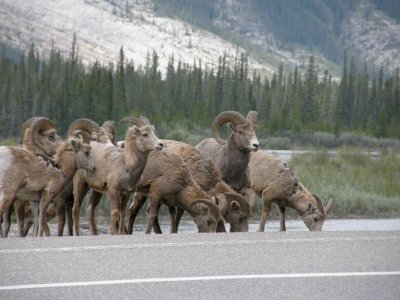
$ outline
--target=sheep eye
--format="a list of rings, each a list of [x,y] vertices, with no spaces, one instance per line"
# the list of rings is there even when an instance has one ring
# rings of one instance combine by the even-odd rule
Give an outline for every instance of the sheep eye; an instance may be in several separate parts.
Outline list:
[[[315,216],[314,221],[314,222],[318,222],[318,220]]]
[[[149,136],[146,132],[145,134],[144,132],[143,137],[148,137]]]
[[[244,132],[243,131],[239,131],[239,133],[242,137],[244,134]]]

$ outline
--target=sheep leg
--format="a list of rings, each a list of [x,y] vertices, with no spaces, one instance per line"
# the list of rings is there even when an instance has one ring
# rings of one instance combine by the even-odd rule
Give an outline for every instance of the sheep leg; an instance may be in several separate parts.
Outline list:
[[[38,235],[39,225],[39,202],[35,201],[30,201],[30,204],[33,216],[33,235],[34,237]]]
[[[182,216],[184,214],[184,210],[178,207],[177,210],[175,224],[176,222],[175,229],[176,227],[176,232],[177,234],[179,224]]]
[[[173,206],[168,206],[169,212],[171,223],[170,233],[177,233],[176,214],[177,216],[176,208]]]
[[[11,220],[12,210],[13,212],[12,206],[11,206],[4,210],[3,217],[3,231],[2,236],[7,239],[11,224]]]
[[[150,195],[150,210],[148,218],[148,224],[147,228],[145,232],[146,234],[150,234],[155,222],[156,218],[157,218],[159,209],[161,205],[159,197],[153,196]]]
[[[259,227],[259,232],[264,232],[266,220],[270,212],[271,208],[272,202],[267,195],[267,191],[263,191],[262,195],[263,203],[262,213],[261,220]]]
[[[118,234],[121,235],[126,235],[127,233],[127,231],[125,219],[126,215],[126,209],[130,194],[126,194],[128,195],[122,195],[120,199],[120,208],[119,223],[119,227]]]
[[[285,221],[286,217],[286,207],[284,206],[279,206],[280,216],[280,231],[286,231]]]
[[[102,193],[97,192],[93,190],[92,191],[89,200],[87,208],[88,208],[88,213],[87,211],[89,222],[89,227],[91,235],[98,235],[98,232],[96,224],[95,215],[95,210],[102,197]]]
[[[130,207],[129,208],[129,213],[128,232],[130,234],[132,234],[133,230],[133,225],[137,215],[144,203],[146,202],[147,198],[143,193],[137,192],[136,192],[134,196],[134,199]]]
[[[11,192],[7,192],[3,190],[4,191],[0,191],[0,215],[2,219],[3,217],[3,215],[6,210],[12,205],[16,194]],[[6,220],[0,220],[2,221],[0,224],[1,236],[5,235],[4,234],[1,228],[2,227],[2,223]]]
[[[50,231],[47,224],[47,209],[51,202],[54,197],[54,193],[46,192],[42,197],[40,202],[39,219],[39,236],[43,236],[44,233],[47,237],[48,236],[50,235]]]
[[[66,221],[65,214],[66,209],[65,206],[65,202],[64,204],[61,198],[62,197],[57,197],[56,202],[56,211],[58,218],[58,230],[57,235],[59,236],[63,236],[63,233]]]
[[[107,232],[111,235],[113,235],[117,234],[118,230],[118,226],[120,211],[119,212],[120,204],[120,199],[119,201],[120,196],[118,191],[109,189],[109,195],[111,211],[111,218],[109,232]]]
[[[73,179],[73,192],[74,196],[73,215],[74,236],[79,236],[79,228],[80,208],[82,204],[84,197],[88,191],[88,187],[86,181],[83,176],[79,173],[77,172]]]
[[[69,236],[73,236],[73,217],[72,212],[74,201],[73,194],[70,194],[65,203],[66,216],[67,230],[67,235]]]
[[[17,221],[18,227],[18,233],[20,237],[26,237],[24,228],[25,224],[25,210],[26,202],[24,201],[15,201],[14,203],[14,207],[16,214]]]

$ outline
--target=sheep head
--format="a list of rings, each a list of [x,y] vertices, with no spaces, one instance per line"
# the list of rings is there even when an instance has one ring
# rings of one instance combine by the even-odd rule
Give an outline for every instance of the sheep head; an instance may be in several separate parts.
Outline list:
[[[221,126],[227,123],[229,127],[232,132],[231,137],[233,139],[234,143],[239,150],[244,152],[257,151],[260,145],[259,141],[257,139],[255,131],[257,127],[257,112],[253,111],[249,112],[246,118],[238,112],[234,111],[226,111],[219,114],[215,119],[212,126],[212,131],[214,139],[220,144],[223,145],[227,142],[220,137],[220,130]]]
[[[111,144],[114,137],[111,133],[108,132],[106,128],[101,127],[95,122],[89,119],[85,118],[81,118],[76,120],[71,123],[68,129],[68,136],[73,136],[74,132],[76,132],[76,130],[80,130],[85,131],[91,136],[91,140],[94,141],[105,144]]]
[[[154,127],[151,125],[147,125],[142,127],[133,126],[128,129],[127,136],[125,140],[125,149],[129,149],[130,147],[129,145],[135,144],[138,149],[143,153],[148,153],[153,150],[160,150],[163,148],[163,144],[154,133]]]
[[[322,229],[323,224],[325,221],[331,209],[332,202],[331,199],[325,207],[324,207],[321,200],[315,195],[312,195],[317,203],[316,207],[310,202],[307,203],[307,207],[306,212],[302,215],[303,221],[307,227],[310,231],[321,231]]]
[[[72,139],[68,141],[68,142],[71,148],[75,153],[75,163],[78,169],[84,169],[89,172],[94,172],[95,170],[95,164],[93,159],[91,155],[91,146],[88,144],[84,143],[83,139],[78,140],[74,139]]]
[[[23,146],[28,150],[36,154],[40,154],[48,156],[52,156],[56,153],[58,148],[64,143],[57,133],[57,131],[52,121],[47,118],[43,117],[35,117],[29,119],[23,124],[21,130],[21,134],[23,131]]]
[[[110,120],[108,120],[103,123],[101,127],[105,129],[108,133],[110,137],[113,144],[116,145],[117,145],[116,134],[115,126],[115,122]]]
[[[155,149],[160,151],[163,147],[162,143],[155,134],[155,130],[154,126],[150,125],[150,123],[148,119],[142,116],[140,118],[130,117],[126,117],[120,120],[120,122],[126,122],[134,125],[128,129],[127,137],[125,140],[125,144],[124,148],[126,149],[129,147],[128,144],[132,144],[135,140],[140,152],[147,153]]]
[[[249,204],[245,198],[241,195],[237,193],[231,192],[227,192],[223,195],[227,198],[228,208],[224,216],[225,220],[230,224],[230,232],[247,232],[249,223],[248,220],[251,215],[251,209]]]
[[[192,202],[192,207],[196,205],[198,209],[198,213],[194,215],[194,221],[198,228],[198,233],[211,232],[216,232],[218,222],[221,220],[220,208],[215,204],[213,198],[212,201],[205,199],[198,199]]]

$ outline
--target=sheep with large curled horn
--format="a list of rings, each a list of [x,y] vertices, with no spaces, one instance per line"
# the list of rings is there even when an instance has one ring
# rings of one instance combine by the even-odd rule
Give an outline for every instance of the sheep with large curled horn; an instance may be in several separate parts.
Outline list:
[[[219,114],[215,119],[212,125],[212,130],[213,138],[205,139],[196,146],[206,157],[214,161],[217,165],[222,175],[222,179],[232,187],[237,192],[243,193],[249,188],[250,184],[248,172],[248,165],[250,158],[250,152],[254,152],[258,150],[260,145],[255,132],[257,127],[257,112],[251,110],[245,118],[241,113],[234,111],[226,111]],[[232,132],[227,140],[222,139],[220,135],[220,128],[226,123]]]

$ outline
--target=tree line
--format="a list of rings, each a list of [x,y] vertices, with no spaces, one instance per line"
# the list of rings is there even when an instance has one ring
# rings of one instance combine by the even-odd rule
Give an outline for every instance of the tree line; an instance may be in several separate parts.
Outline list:
[[[260,134],[276,134],[286,131],[300,132],[323,131],[338,134],[346,130],[381,137],[400,138],[400,79],[399,68],[392,74],[386,74],[382,67],[376,75],[371,75],[366,65],[360,69],[353,60],[344,55],[341,79],[335,78],[327,71],[320,74],[314,56],[310,57],[304,74],[297,69],[285,71],[282,63],[271,79],[250,71],[246,55],[239,54],[234,63],[228,63],[225,56],[221,56],[215,69],[205,69],[200,60],[190,65],[171,57],[166,70],[162,75],[159,65],[159,58],[156,52],[149,53],[145,65],[136,65],[126,58],[122,47],[120,51],[118,63],[105,65],[97,62],[88,67],[81,62],[74,39],[70,53],[66,58],[57,49],[53,49],[47,59],[41,58],[33,44],[26,53],[22,53],[18,61],[10,60],[2,50],[0,61],[0,138],[19,136],[20,125],[31,116],[46,116],[55,122],[63,134],[72,121],[81,117],[87,117],[101,124],[104,120],[116,120],[129,115],[145,115],[156,125],[167,124],[173,127],[179,126],[189,128],[198,127],[209,128],[216,115],[225,110],[234,110],[246,114],[250,110],[258,111],[260,120],[259,129]]]

